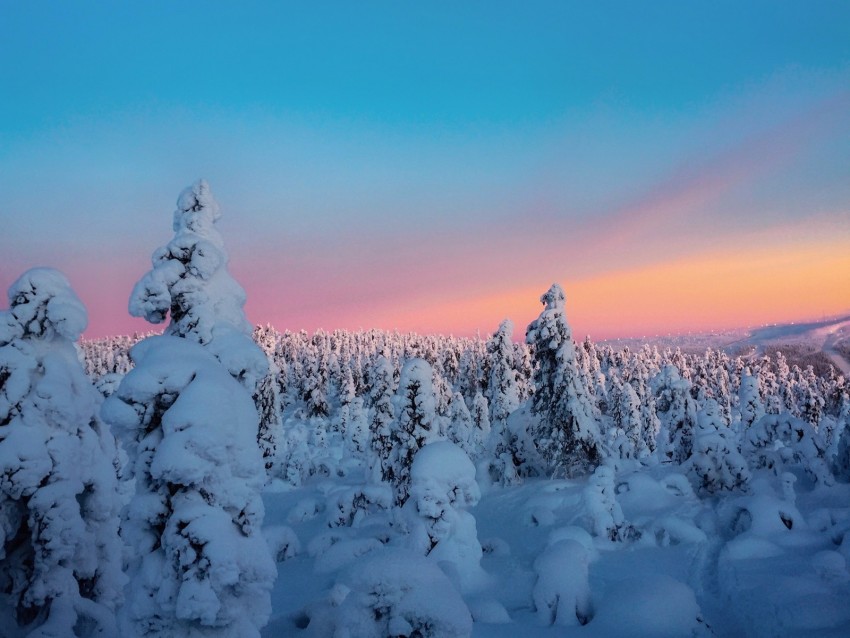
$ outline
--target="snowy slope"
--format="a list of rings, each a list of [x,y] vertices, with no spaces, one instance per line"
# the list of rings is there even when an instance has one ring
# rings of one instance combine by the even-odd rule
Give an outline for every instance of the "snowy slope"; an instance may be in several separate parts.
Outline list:
[[[701,333],[691,333],[608,340],[599,343],[609,344],[617,348],[629,347],[632,351],[648,344],[663,348],[680,348],[684,351],[700,353],[707,348],[723,350],[730,354],[750,354],[754,356],[764,353],[766,349],[786,346],[797,346],[813,352],[822,352],[846,375],[850,374],[850,362],[836,349],[836,345],[850,343],[850,316],[840,316],[813,322],[780,324],[749,328]]]

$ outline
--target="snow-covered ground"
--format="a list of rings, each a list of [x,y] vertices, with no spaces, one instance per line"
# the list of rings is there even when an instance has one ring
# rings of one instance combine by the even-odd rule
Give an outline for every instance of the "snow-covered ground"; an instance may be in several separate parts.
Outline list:
[[[783,487],[782,479],[766,472],[755,475],[749,495],[702,499],[693,494],[687,479],[669,466],[642,467],[634,463],[616,473],[616,500],[633,532],[621,542],[593,535],[593,517],[587,499],[588,480],[532,479],[517,487],[490,487],[470,513],[474,516],[483,554],[480,564],[485,576],[461,596],[473,618],[473,637],[559,636],[800,636],[837,637],[850,635],[850,579],[847,548],[835,544],[850,527],[850,484],[817,487],[797,481],[795,494]],[[319,636],[324,615],[345,597],[351,574],[387,552],[383,544],[394,537],[388,514],[379,508],[353,526],[332,527],[334,496],[359,485],[356,476],[317,480],[297,489],[280,484],[265,494],[267,528],[280,538],[280,526],[285,526],[290,555],[278,564],[278,577],[272,597],[273,615],[262,636]],[[544,568],[555,581],[555,596],[571,597],[565,619],[558,610],[554,625],[542,620],[534,601]],[[577,597],[587,596],[587,624],[581,625],[575,614]],[[393,557],[414,566],[420,557],[400,549]],[[453,565],[432,560],[451,576]],[[430,592],[413,592],[426,598]]]

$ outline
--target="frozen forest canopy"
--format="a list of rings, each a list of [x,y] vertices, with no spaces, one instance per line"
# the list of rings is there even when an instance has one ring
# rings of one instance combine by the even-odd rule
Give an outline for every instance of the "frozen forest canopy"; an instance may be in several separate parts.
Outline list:
[[[216,223],[222,212],[203,180],[182,192],[172,219],[173,239],[153,253],[152,266],[132,290],[129,311],[165,328],[163,334],[78,341],[87,313],[62,274],[33,268],[12,285],[0,322],[0,624],[4,636],[192,636],[419,637],[553,635],[618,636],[842,636],[850,631],[850,389],[840,371],[789,360],[781,352],[729,354],[720,349],[624,348],[574,338],[567,320],[567,293],[555,283],[540,298],[540,315],[519,335],[506,319],[488,337],[472,338],[379,331],[291,332],[249,325],[243,311],[245,292],[227,271],[227,253]]]

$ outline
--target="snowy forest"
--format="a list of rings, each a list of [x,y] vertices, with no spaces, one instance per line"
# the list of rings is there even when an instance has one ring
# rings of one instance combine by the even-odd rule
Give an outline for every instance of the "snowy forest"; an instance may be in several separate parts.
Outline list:
[[[695,636],[847,636],[850,629],[850,390],[841,371],[794,366],[780,353],[730,355],[718,348],[698,353],[648,346],[633,350],[574,337],[566,317],[567,293],[559,284],[542,285],[538,318],[523,328],[506,319],[487,337],[468,338],[368,330],[306,333],[250,324],[243,311],[245,292],[227,271],[227,251],[215,223],[222,214],[205,181],[181,192],[173,218],[173,238],[153,253],[152,266],[130,293],[129,311],[164,332],[81,341],[87,312],[62,273],[46,268],[29,269],[8,290],[9,309],[0,313],[0,636],[320,637]]]

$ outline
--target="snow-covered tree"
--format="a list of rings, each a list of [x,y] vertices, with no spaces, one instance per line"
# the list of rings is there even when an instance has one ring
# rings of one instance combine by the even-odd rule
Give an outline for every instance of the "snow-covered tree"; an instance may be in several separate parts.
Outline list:
[[[836,449],[836,453],[833,460],[833,469],[836,477],[845,482],[850,482],[850,419],[848,413],[843,413],[845,423],[843,429],[838,437]]]
[[[434,390],[435,398],[435,412],[439,419],[439,428],[444,433],[446,422],[449,416],[451,407],[451,402],[453,394],[451,386],[445,378],[437,370],[433,370],[433,375],[432,386]]]
[[[113,437],[97,416],[99,397],[83,371],[73,344],[88,323],[85,309],[61,272],[40,267],[24,273],[8,290],[9,309],[0,313],[0,560],[0,589],[14,608],[17,623],[30,636],[116,636],[115,611],[122,597],[121,544],[118,535],[119,503],[115,462],[117,455]]]
[[[254,394],[253,399],[259,414],[259,420],[257,440],[261,450],[267,474],[271,477],[277,457],[277,450],[282,433],[280,406],[279,388],[276,377],[277,365],[270,363],[269,373],[262,378]]]
[[[475,455],[483,453],[485,449],[485,445],[494,437],[498,440],[491,449],[496,449],[501,443],[503,448],[502,451],[507,448],[507,441],[506,437],[510,434],[505,429],[497,433],[492,432],[489,416],[489,408],[488,401],[480,391],[475,393],[472,403],[472,408],[470,412],[472,423],[469,441],[470,448],[476,451]]]
[[[657,441],[659,433],[661,429],[661,423],[658,415],[655,396],[651,392],[647,392],[641,400],[641,422],[643,443],[646,449],[649,454],[654,454],[657,448]]]
[[[676,366],[668,365],[653,379],[657,405],[662,423],[662,430],[659,436],[661,452],[665,458],[677,463],[681,463],[688,459],[692,453],[694,433],[697,425],[697,405],[691,395],[691,385],[689,381],[681,377]]]
[[[135,558],[130,568],[131,580],[124,617],[126,631],[137,636],[256,636],[270,614],[270,591],[276,572],[260,530],[264,514],[260,491],[265,480],[264,466],[255,436],[257,417],[251,397],[203,347],[186,339],[164,336],[149,338],[133,348],[132,355],[137,367],[126,376],[117,392],[104,405],[104,416],[122,433],[135,467],[136,492],[130,505],[127,533]]]
[[[517,383],[517,376],[514,366],[514,354],[513,345],[511,340],[514,327],[512,322],[507,319],[501,323],[496,331],[487,343],[487,350],[489,365],[489,380],[487,388],[487,397],[489,404],[491,419],[491,427],[506,423],[508,416],[518,408],[519,402]]]
[[[612,449],[616,450],[620,458],[629,459],[645,456],[646,452],[643,436],[643,428],[641,414],[641,404],[630,382],[616,384],[612,393],[614,401],[612,417],[614,429],[611,433],[612,439]]]
[[[482,551],[477,535],[475,518],[466,510],[479,502],[480,491],[475,479],[475,468],[468,456],[457,446],[449,441],[437,441],[426,445],[417,452],[411,470],[410,498],[400,514],[408,533],[407,541],[410,546],[440,564],[448,563],[453,565],[459,577],[462,591],[469,590],[482,583],[484,574],[480,566]]]
[[[748,368],[742,374],[739,392],[739,409],[741,417],[741,431],[746,432],[753,424],[765,414],[764,406],[763,406],[759,395],[758,382],[758,378],[752,375]]]
[[[805,471],[813,481],[828,485],[834,481],[825,459],[826,453],[825,445],[819,435],[808,423],[786,412],[777,415],[767,414],[754,423],[744,438],[744,451],[757,469],[761,467],[772,469],[779,475],[788,467],[796,465]]]
[[[153,267],[135,286],[130,298],[129,309],[131,314],[155,324],[163,323],[170,315],[170,322],[163,334],[186,338],[208,347],[230,373],[252,393],[268,371],[267,361],[262,351],[251,339],[252,327],[246,318],[243,309],[246,299],[245,291],[230,275],[226,267],[228,259],[222,238],[215,225],[222,215],[206,181],[200,180],[180,194],[173,216],[174,238],[166,245],[157,249],[152,256]]]
[[[411,550],[389,547],[369,552],[344,573],[334,587],[330,598],[309,610],[309,624],[304,634],[310,638],[323,638],[329,636],[346,636],[361,638],[409,637],[434,638],[469,638],[472,634],[473,620],[463,599],[452,582],[434,562]]]
[[[582,497],[583,503],[594,535],[613,541],[620,541],[633,538],[640,535],[633,526],[626,523],[622,510],[616,498],[613,469],[607,465],[600,465],[595,470],[583,492]]]
[[[303,377],[302,394],[307,410],[308,417],[327,417],[330,413],[330,407],[328,399],[328,387],[329,383],[327,363],[322,361],[322,355],[316,351],[314,346],[306,352],[303,367]]]
[[[593,410],[577,366],[575,348],[565,316],[565,295],[559,284],[553,284],[541,298],[544,308],[540,316],[528,326],[526,341],[532,348],[535,362],[535,390],[532,400],[532,412],[539,420],[535,434],[535,440],[553,473],[562,472],[569,476],[592,471],[603,459],[603,446],[598,426],[593,417]]]
[[[551,544],[538,556],[533,565],[537,577],[532,594],[538,622],[544,625],[573,626],[587,624],[592,616],[592,610],[589,579],[589,559],[587,550],[577,540],[565,539]]]
[[[708,399],[697,415],[698,425],[693,443],[693,453],[687,463],[689,472],[698,490],[704,493],[713,494],[722,491],[733,491],[745,488],[750,478],[750,472],[745,460],[738,450],[733,431],[725,424],[720,407],[714,399]]]
[[[487,343],[487,356],[489,376],[486,395],[490,413],[489,425],[493,442],[493,449],[498,455],[509,450],[512,436],[507,427],[508,417],[519,407],[519,397],[517,383],[517,375],[514,369],[514,353],[511,338],[514,326],[510,320],[504,320]]]
[[[410,471],[416,452],[426,444],[438,438],[436,427],[435,399],[432,383],[433,375],[431,367],[424,359],[413,358],[407,361],[402,370],[397,392],[394,398],[394,405],[396,419],[391,432],[392,448],[390,481],[394,486],[396,503],[401,506],[408,500],[410,487]]]
[[[447,433],[449,439],[463,450],[471,457],[475,453],[479,452],[480,448],[474,450],[472,436],[473,424],[470,412],[463,397],[460,392],[456,392],[452,399],[450,421]]]
[[[136,366],[104,405],[104,418],[122,433],[135,468],[136,492],[129,506],[128,536],[135,558],[130,567],[129,599],[122,620],[126,633],[139,636],[258,636],[270,613],[270,591],[276,571],[261,532],[263,509],[260,492],[266,476],[258,444],[259,414],[252,398],[260,381],[268,375],[268,363],[262,350],[250,339],[251,329],[242,311],[246,294],[227,272],[223,243],[214,225],[221,213],[203,180],[181,193],[174,216],[175,239],[154,253],[154,268],[135,286],[130,303],[131,312],[159,324],[170,312],[171,322],[163,336],[147,338],[130,351]]]
[[[395,412],[393,403],[394,383],[392,367],[386,357],[380,355],[371,374],[372,384],[370,399],[372,407],[369,425],[370,435],[370,445],[375,457],[374,469],[382,481],[391,482],[393,477],[393,470],[391,462],[393,441],[391,435]]]
[[[346,365],[341,373],[341,377],[338,384],[338,401],[339,405],[335,425],[336,429],[342,433],[345,439],[352,420],[351,406],[356,397],[354,380],[350,368]]]
[[[368,419],[367,414],[362,397],[355,396],[352,400],[348,407],[348,418],[346,424],[345,436],[344,440],[345,450],[350,457],[365,460],[370,446],[370,436]]]

